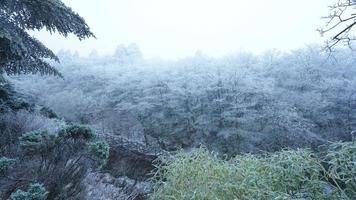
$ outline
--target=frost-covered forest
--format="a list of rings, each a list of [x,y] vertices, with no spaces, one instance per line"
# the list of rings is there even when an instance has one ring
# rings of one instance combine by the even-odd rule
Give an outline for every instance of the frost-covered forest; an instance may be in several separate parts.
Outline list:
[[[0,200],[276,200],[351,200],[356,199],[356,66],[355,35],[352,31],[356,30],[356,0],[314,0],[286,1],[280,0],[266,1],[174,0],[131,1],[7,0],[0,0]],[[316,29],[324,3],[329,9],[324,18],[325,24],[318,29],[318,39],[314,38],[309,29]],[[190,49],[199,49],[199,44],[203,50],[189,56]],[[68,5],[83,12],[85,19]],[[316,40],[323,38],[324,45]]]
[[[347,49],[335,52],[332,56],[320,50],[319,46],[312,46],[287,53],[269,51],[261,55],[255,55],[251,53],[242,53],[219,58],[211,58],[200,52],[191,57],[175,61],[153,60],[144,60],[137,45],[119,46],[114,55],[103,57],[95,55],[95,51],[87,58],[81,58],[69,52],[62,52],[58,54],[62,62],[58,68],[66,78],[29,76],[14,78],[13,81],[18,89],[34,96],[45,106],[51,109],[66,120],[79,123],[91,123],[92,117],[108,110],[115,110],[106,115],[105,121],[110,124],[107,128],[116,124],[123,115],[130,115],[142,125],[145,135],[155,138],[162,149],[169,150],[197,147],[203,144],[212,150],[230,155],[243,152],[276,151],[287,147],[291,148],[304,147],[315,148],[330,141],[349,140],[353,137],[351,133],[356,127],[356,68],[352,66],[356,60],[356,53]]]

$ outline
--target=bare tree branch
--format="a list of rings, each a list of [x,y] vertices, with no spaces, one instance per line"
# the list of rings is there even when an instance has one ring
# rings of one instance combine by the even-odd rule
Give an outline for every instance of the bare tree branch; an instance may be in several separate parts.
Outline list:
[[[327,20],[327,21],[324,27],[318,30],[322,36],[327,35],[330,37],[326,42],[326,48],[331,51],[337,44],[341,43],[351,48],[352,44],[355,39],[350,32],[356,24],[356,11],[353,9],[356,9],[356,0],[338,0],[334,5],[330,6],[330,14],[327,16],[322,18]]]

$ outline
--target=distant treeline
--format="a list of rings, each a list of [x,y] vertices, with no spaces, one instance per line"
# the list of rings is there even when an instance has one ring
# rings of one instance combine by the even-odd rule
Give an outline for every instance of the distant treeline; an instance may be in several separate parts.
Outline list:
[[[168,61],[156,59],[144,59],[137,46],[132,45],[128,47],[120,47],[114,55],[102,57],[94,54],[88,58],[82,58],[69,52],[62,52],[58,55],[61,61],[57,68],[63,75],[64,79],[53,77],[40,78],[36,76],[16,77],[12,79],[18,89],[35,97],[43,104],[52,109],[61,117],[74,122],[87,123],[87,118],[108,109],[126,113],[134,117],[142,124],[145,134],[157,139],[162,148],[169,150],[196,147],[202,144],[213,150],[231,155],[241,152],[275,151],[285,147],[309,147],[314,148],[328,141],[350,140],[356,125],[356,53],[350,50],[337,50],[331,54],[320,51],[320,46],[312,46],[287,53],[272,51],[259,55],[244,53],[218,58],[211,58],[199,52],[194,56],[176,61]]]

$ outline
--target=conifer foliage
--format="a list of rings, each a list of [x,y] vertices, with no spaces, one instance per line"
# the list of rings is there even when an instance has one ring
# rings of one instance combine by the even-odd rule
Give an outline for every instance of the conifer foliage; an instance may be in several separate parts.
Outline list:
[[[52,33],[57,32],[65,37],[72,32],[75,35],[81,40],[90,37],[94,37],[84,19],[59,0],[0,0],[0,73],[15,74],[22,74],[35,73],[56,75],[61,76],[59,72],[46,61],[51,60],[59,61],[55,54],[36,39],[28,34],[27,30],[39,30],[44,29]]]

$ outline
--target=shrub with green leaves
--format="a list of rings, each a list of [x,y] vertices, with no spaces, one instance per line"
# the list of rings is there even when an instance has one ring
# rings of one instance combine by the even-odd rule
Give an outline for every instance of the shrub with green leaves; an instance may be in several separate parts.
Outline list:
[[[32,154],[36,152],[36,151],[40,151],[44,148],[46,148],[42,145],[45,145],[43,140],[48,139],[49,135],[47,131],[36,131],[32,132],[29,132],[24,134],[19,138],[20,142],[20,145],[24,151],[28,154]]]
[[[90,151],[98,160],[100,164],[100,168],[101,167],[106,164],[107,159],[108,161],[109,155],[109,147],[107,143],[102,141],[97,141],[89,144]]]
[[[5,157],[0,157],[0,173],[2,173],[7,169],[13,164],[14,164],[15,160],[16,159],[12,159]]]
[[[12,192],[34,182],[41,182],[47,191],[45,196],[49,199],[82,199],[85,195],[83,180],[89,171],[99,169],[105,165],[109,155],[109,147],[106,142],[97,140],[94,131],[86,125],[66,125],[55,134],[50,134],[45,131],[35,131],[26,133],[19,137],[17,143],[19,147],[17,154],[11,154],[17,156],[16,163],[13,159],[7,158],[0,158],[0,171],[5,171],[0,173],[0,199],[9,199],[11,194],[11,199],[32,199],[31,186],[27,192],[19,190],[15,193]],[[6,169],[11,165],[11,171]],[[32,200],[41,200],[36,197]]]
[[[29,186],[27,191],[22,191],[24,190],[19,189],[10,196],[10,200],[46,200],[47,198],[48,193],[45,188],[42,184],[35,183],[30,185]]]
[[[327,154],[324,159],[324,162],[327,166],[327,171],[325,171],[327,177],[333,181],[333,184],[342,189],[346,195],[352,199],[356,198],[356,139],[355,141],[349,142],[340,143],[336,143],[330,146]]]
[[[87,126],[86,126],[75,124],[71,125],[69,125],[62,128],[58,133],[58,138],[73,139],[83,139],[87,141],[89,141],[95,139],[96,136],[93,130]]]
[[[212,200],[237,199],[241,200],[260,199],[344,199],[356,199],[355,180],[355,152],[356,142],[349,143],[335,144],[338,148],[331,148],[327,154],[327,166],[323,165],[323,161],[310,151],[306,150],[292,150],[277,152],[272,154],[252,155],[240,155],[228,160],[223,159],[203,148],[198,149],[192,152],[179,152],[173,155],[163,156],[157,160],[157,170],[152,179],[154,192],[150,198],[154,200],[158,199],[203,200]]]

